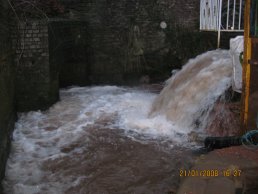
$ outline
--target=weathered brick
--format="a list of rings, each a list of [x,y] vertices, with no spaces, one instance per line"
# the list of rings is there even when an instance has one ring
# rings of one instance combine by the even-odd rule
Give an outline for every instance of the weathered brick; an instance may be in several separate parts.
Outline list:
[[[47,22],[43,22],[39,20],[28,20],[26,24],[26,30],[25,34],[27,38],[22,38],[20,41],[20,45],[17,45],[16,50],[17,56],[16,54],[17,63],[19,63],[17,70],[16,86],[17,90],[16,92],[17,96],[17,107],[19,111],[35,110],[40,109],[45,109],[47,108],[58,99],[58,85],[53,85],[59,82],[51,78],[49,70],[48,39],[48,34],[46,30],[47,26]],[[25,32],[21,29],[18,33],[21,35]],[[19,52],[25,53],[20,58]],[[43,35],[41,31],[44,31],[44,38],[39,38]],[[21,26],[25,26],[25,22],[21,22]],[[20,36],[15,35],[16,39]],[[30,89],[32,88],[36,89],[33,91]],[[56,91],[48,91],[52,89]],[[44,58],[40,56],[43,54]],[[50,87],[51,84],[54,87]],[[42,77],[45,79],[40,79]]]

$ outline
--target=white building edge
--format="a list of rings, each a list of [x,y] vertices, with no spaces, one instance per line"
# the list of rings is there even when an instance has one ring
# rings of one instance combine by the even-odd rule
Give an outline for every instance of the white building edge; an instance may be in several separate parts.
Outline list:
[[[217,47],[219,48],[220,44],[220,38],[221,32],[244,32],[244,0],[200,0],[200,31],[214,31],[218,33]],[[230,53],[232,57],[233,68],[232,85],[233,90],[237,92],[241,92],[242,88],[242,66],[239,59],[240,56],[243,51],[243,37],[237,37],[230,40]]]
[[[220,44],[220,36],[221,32],[243,32],[244,30],[244,0],[200,0],[200,30],[203,31],[216,31],[218,34],[218,48]]]

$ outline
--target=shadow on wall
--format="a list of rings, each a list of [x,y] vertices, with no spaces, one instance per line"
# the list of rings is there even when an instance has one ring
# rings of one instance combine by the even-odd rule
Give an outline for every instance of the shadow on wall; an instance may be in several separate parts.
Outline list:
[[[6,1],[0,0],[0,184],[5,174],[5,166],[9,152],[10,148],[12,132],[14,127],[14,123],[16,118],[15,112],[14,101],[14,92],[15,88],[14,84],[15,76],[15,70],[14,65],[12,61],[13,53],[11,49],[10,28],[9,29],[10,15],[10,10],[8,9],[8,5]],[[0,185],[0,193],[2,193],[1,183]]]
[[[51,21],[49,24],[49,43],[50,63],[50,67],[53,67],[51,72],[55,71],[59,72],[59,86],[62,87],[73,85],[85,86],[90,84],[90,78],[92,54],[92,48],[91,50],[90,45],[91,40],[90,35],[87,30],[87,23],[83,21],[59,20],[55,21]]]

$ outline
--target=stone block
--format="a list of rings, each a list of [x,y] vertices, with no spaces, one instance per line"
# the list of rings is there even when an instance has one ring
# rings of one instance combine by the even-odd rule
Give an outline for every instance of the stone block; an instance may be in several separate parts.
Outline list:
[[[32,41],[36,41],[37,42],[41,40],[37,37],[36,37],[32,39],[34,40]]]
[[[36,47],[36,45],[32,44],[31,46],[30,44],[30,49],[35,49]]]

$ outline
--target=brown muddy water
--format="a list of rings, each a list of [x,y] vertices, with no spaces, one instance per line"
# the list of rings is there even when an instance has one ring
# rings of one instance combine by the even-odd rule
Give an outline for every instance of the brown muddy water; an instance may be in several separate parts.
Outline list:
[[[6,177],[3,182],[5,194],[79,194],[148,193],[172,193],[177,189],[180,177],[178,169],[188,169],[196,156],[190,147],[196,144],[190,142],[185,134],[173,129],[173,124],[163,117],[147,118],[152,103],[157,94],[133,88],[127,88],[111,86],[104,87],[88,87],[82,88],[76,87],[61,91],[61,100],[47,111],[43,112],[38,111],[20,114],[14,133],[14,139],[11,154],[7,164]]]
[[[171,191],[175,191],[178,186],[179,178],[179,169],[188,169],[193,157],[189,151],[175,147],[171,148],[171,142],[163,142],[155,139],[146,141],[141,141],[125,136],[122,130],[116,129],[98,129],[92,128],[88,133],[89,141],[86,146],[80,143],[72,145],[62,150],[64,152],[68,152],[76,147],[88,147],[82,153],[76,154],[44,163],[44,169],[58,175],[54,177],[53,181],[58,182],[64,177],[71,176],[71,184],[63,192],[67,194],[74,193],[161,193],[171,193]]]
[[[3,182],[5,194],[111,194],[115,193],[152,194],[172,193],[176,191],[180,179],[179,170],[184,170],[189,168],[196,156],[195,151],[198,147],[196,140],[204,134],[205,128],[210,121],[209,115],[219,97],[231,86],[232,74],[232,60],[228,51],[218,50],[206,52],[189,61],[182,69],[167,81],[167,85],[159,96],[151,91],[138,89],[112,86],[94,87],[75,87],[60,91],[61,100],[44,113],[39,111],[20,114],[14,130],[11,154],[7,164],[6,176]]]

